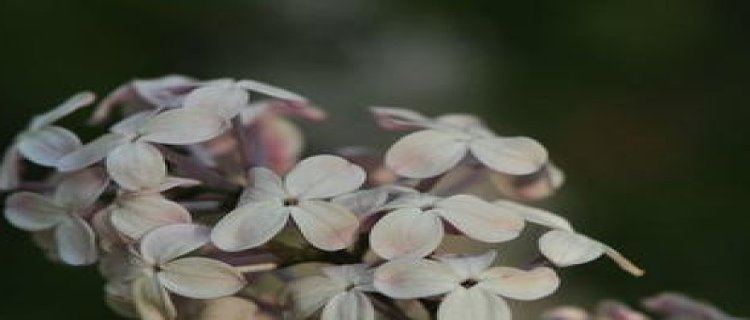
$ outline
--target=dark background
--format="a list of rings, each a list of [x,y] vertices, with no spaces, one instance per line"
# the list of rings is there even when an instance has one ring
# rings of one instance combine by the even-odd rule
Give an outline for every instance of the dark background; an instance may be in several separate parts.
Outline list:
[[[501,134],[528,134],[544,142],[568,177],[567,187],[548,205],[569,216],[580,229],[622,250],[649,271],[643,279],[630,278],[604,259],[589,265],[563,270],[564,285],[551,302],[591,305],[601,297],[618,297],[631,302],[663,290],[676,290],[711,301],[738,315],[750,315],[747,299],[750,273],[748,181],[750,177],[748,138],[750,67],[750,1],[695,0],[561,1],[316,0],[252,1],[86,1],[0,0],[0,140],[5,146],[31,115],[48,109],[79,89],[91,89],[102,95],[128,79],[180,73],[206,78],[226,76],[264,80],[301,92],[332,113],[331,123],[312,125],[311,146],[323,151],[342,144],[375,143],[383,147],[390,143],[374,128],[364,107],[377,104],[411,107],[429,113],[459,111],[479,113]],[[24,233],[0,223],[2,245],[0,319],[92,319],[113,318],[102,302],[101,281],[93,268],[77,269],[49,264]],[[536,316],[522,311],[518,318]]]

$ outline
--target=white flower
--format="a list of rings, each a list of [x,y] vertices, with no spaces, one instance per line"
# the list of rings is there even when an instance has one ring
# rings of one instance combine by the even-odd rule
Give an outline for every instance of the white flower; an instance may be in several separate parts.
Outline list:
[[[428,178],[444,173],[455,166],[470,153],[482,164],[495,171],[515,175],[524,175],[538,171],[548,160],[547,150],[535,140],[525,137],[498,137],[483,125],[477,118],[469,115],[448,115],[432,120],[412,111],[402,109],[381,107],[372,109],[382,126],[393,128],[412,127],[427,129],[407,135],[395,143],[386,154],[386,165],[400,175],[411,178]]]
[[[25,131],[19,134],[15,139],[14,143],[6,149],[0,169],[0,189],[6,190],[17,187],[20,173],[19,163],[21,156],[39,165],[50,167],[55,167],[63,156],[81,147],[81,141],[74,133],[64,128],[53,125],[53,123],[83,107],[92,103],[95,98],[94,94],[89,92],[80,92],[70,98],[50,111],[33,118]]]
[[[323,308],[320,320],[348,320],[352,319],[367,320],[375,320],[375,314],[373,306],[365,293],[375,291],[372,284],[373,278],[372,270],[363,264],[350,265],[330,266],[321,268],[323,275],[306,277],[293,281],[288,287],[294,307],[294,319],[305,319],[321,308]]]
[[[177,313],[169,293],[197,299],[211,299],[233,295],[244,287],[246,282],[242,274],[229,265],[217,260],[201,257],[180,257],[200,248],[209,242],[210,230],[204,226],[189,224],[173,224],[156,229],[145,235],[140,241],[139,252],[135,254],[140,273],[132,282],[132,293],[136,308],[143,319],[176,319]]]
[[[482,255],[472,256],[449,256],[437,257],[433,260],[425,259],[400,259],[390,261],[376,269],[374,283],[375,287],[379,292],[396,299],[408,299],[428,297],[446,294],[438,308],[438,320],[485,320],[512,319],[508,305],[502,297],[519,300],[534,300],[547,296],[556,290],[560,282],[555,272],[548,267],[539,267],[528,271],[509,267],[491,267],[496,255],[493,250]]]
[[[254,184],[243,193],[240,206],[222,218],[212,231],[212,240],[220,248],[227,251],[238,251],[259,246],[265,243],[284,228],[291,216],[305,238],[314,246],[320,249],[330,251],[343,249],[351,243],[358,228],[358,221],[355,215],[343,206],[323,200],[352,191],[360,187],[365,179],[365,172],[359,167],[339,157],[327,155],[320,155],[304,159],[288,173],[283,181],[273,172],[264,168],[252,168]]]
[[[514,239],[519,235],[524,226],[524,220],[512,210],[505,210],[471,195],[456,195],[444,199],[431,195],[416,193],[408,193],[383,206],[383,210],[393,210],[380,219],[373,228],[370,235],[370,244],[373,251],[383,258],[390,259],[405,256],[418,258],[426,256],[433,252],[442,241],[444,234],[444,221],[449,223],[470,238],[489,243],[498,243]]]
[[[553,229],[540,237],[539,246],[541,253],[554,264],[560,267],[582,264],[592,261],[605,254],[609,257],[624,270],[636,276],[642,276],[645,272],[631,262],[616,250],[607,245],[575,231],[569,222],[563,217],[547,211],[504,200],[499,200],[493,203],[499,207],[518,212],[529,222]]]
[[[28,192],[21,192],[13,194],[7,199],[5,211],[6,219],[13,225],[24,230],[31,231],[54,230],[54,240],[59,257],[63,262],[73,265],[87,265],[96,261],[97,255],[94,232],[84,217],[90,210],[109,183],[107,175],[100,169],[93,168],[78,172],[67,177],[62,181],[51,198]]]

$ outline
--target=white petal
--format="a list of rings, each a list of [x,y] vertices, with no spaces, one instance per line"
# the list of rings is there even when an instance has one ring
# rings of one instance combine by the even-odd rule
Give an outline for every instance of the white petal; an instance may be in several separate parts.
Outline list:
[[[119,200],[116,207],[112,209],[112,212],[110,221],[115,229],[131,239],[139,239],[147,232],[157,227],[165,225],[181,223],[188,223],[192,220],[188,211],[180,205],[165,198],[157,193],[152,195],[138,195],[131,198]]]
[[[321,315],[321,320],[347,320],[351,319],[366,320],[375,320],[375,314],[374,309],[368,297],[364,294],[356,290],[352,290],[345,293],[342,293],[332,298],[325,307]]]
[[[134,191],[155,188],[165,179],[167,171],[165,160],[160,151],[152,145],[144,142],[137,141],[132,143],[127,143],[117,148],[110,152],[106,160],[107,171],[115,182],[124,189]]]
[[[158,264],[162,264],[178,257],[184,255],[201,247],[209,242],[210,229],[206,226],[194,224],[172,224],[155,229],[144,236],[140,242],[140,253],[147,262]]]
[[[191,144],[207,141],[223,133],[228,127],[226,119],[215,113],[208,111],[192,109],[174,109],[159,114],[152,118],[140,131],[142,140],[164,144],[180,145]]]
[[[212,242],[218,247],[225,251],[235,252],[259,246],[265,243],[282,230],[286,224],[289,218],[290,210],[277,201],[265,201],[261,202],[251,202],[241,206],[232,211],[222,218],[214,227],[211,233]]]
[[[386,210],[406,208],[418,208],[431,207],[442,198],[429,194],[420,193],[415,191],[416,192],[407,192],[391,201],[385,204],[381,209]]]
[[[382,265],[376,269],[374,284],[378,291],[390,297],[398,299],[406,299],[419,298],[433,296],[449,292],[459,287],[462,280],[450,267],[442,263],[436,261],[424,259],[416,259],[401,259],[393,260]]]
[[[491,293],[475,287],[468,289],[461,287],[447,295],[443,300],[438,310],[438,320],[463,320],[467,319],[478,320],[511,320],[511,315],[510,309],[505,301],[501,298]]]
[[[474,196],[464,195],[458,195],[439,201],[436,205],[436,211],[445,219],[466,235],[476,240],[492,243],[507,241],[516,238],[523,229],[524,225],[523,219],[513,211],[507,210],[493,205]]]
[[[414,208],[405,208],[388,213],[377,222],[370,233],[370,244],[373,251],[380,256],[386,259],[391,259],[403,256],[415,258],[420,258],[429,255],[438,247],[443,238],[444,232],[443,225],[440,217],[433,213]]]
[[[370,107],[370,111],[375,115],[375,119],[379,126],[387,130],[405,130],[407,129],[423,127],[431,123],[431,120],[420,113],[409,109],[388,107]]]
[[[288,288],[293,306],[294,318],[304,319],[308,317],[323,306],[333,297],[345,291],[345,283],[340,281],[335,281],[329,278],[320,276],[311,276],[296,280],[290,283]]]
[[[172,261],[161,265],[162,271],[157,274],[159,280],[168,290],[177,294],[187,297],[199,299],[212,299],[231,295],[237,292],[245,286],[246,282],[242,274],[228,264],[212,259],[201,257],[189,257]]]
[[[177,318],[177,312],[166,290],[160,285],[158,280],[154,277],[148,276],[144,276],[136,279],[133,284],[132,288],[134,301],[138,312],[142,319],[155,320],[173,320]]]
[[[5,216],[9,223],[18,228],[28,231],[39,231],[48,229],[62,222],[66,214],[66,209],[58,205],[51,200],[43,196],[28,192],[19,192],[11,195],[7,198],[5,208]]]
[[[167,176],[154,188],[147,191],[156,192],[163,192],[173,188],[180,187],[190,187],[199,185],[202,183],[198,180],[188,178],[176,177]]]
[[[139,129],[148,123],[149,120],[157,114],[157,111],[153,110],[145,110],[147,111],[142,111],[129,116],[114,124],[110,129],[111,132],[120,134],[125,135],[135,135]]]
[[[21,162],[21,157],[16,145],[12,144],[6,149],[2,159],[2,163],[0,166],[0,190],[9,190],[17,188],[20,184]]]
[[[604,248],[602,244],[583,235],[567,231],[559,230],[553,230],[544,234],[539,240],[539,246],[542,254],[556,265],[562,267],[586,263],[598,258],[604,253]]]
[[[309,199],[314,198],[324,198],[331,197],[353,191],[360,187],[364,182],[366,178],[366,174],[362,168],[340,157],[328,155],[319,155],[304,159],[286,176],[285,183],[287,189],[292,196]]]
[[[186,96],[183,103],[183,107],[187,109],[199,109],[212,111],[226,119],[230,119],[237,115],[243,107],[247,105],[249,96],[245,90],[234,85],[210,85],[193,90]]]
[[[66,129],[55,126],[50,126],[22,134],[18,143],[18,147],[21,154],[27,159],[42,166],[55,167],[62,157],[76,150],[82,146],[81,142],[77,136],[72,132]]]
[[[252,178],[252,184],[243,191],[239,201],[240,205],[250,202],[255,202],[266,201],[274,199],[283,200],[286,196],[286,191],[284,190],[283,183],[278,175],[269,169],[261,167],[251,168],[249,173]]]
[[[393,145],[387,152],[385,161],[387,166],[398,174],[410,178],[429,178],[444,173],[457,164],[463,159],[466,154],[468,142],[463,137],[437,131],[433,130],[425,130],[409,134],[402,138]]]
[[[560,280],[554,270],[546,267],[539,267],[528,271],[514,268],[504,267],[496,267],[485,271],[477,279],[478,283],[477,286],[483,289],[505,297],[520,300],[534,300],[542,298],[551,294],[559,287]]]
[[[94,263],[97,259],[97,252],[94,233],[90,226],[82,219],[78,218],[67,219],[56,227],[54,232],[58,255],[63,262],[72,265],[88,265]]]
[[[481,119],[476,116],[471,114],[457,113],[447,114],[435,118],[435,121],[438,125],[445,126],[455,129],[466,130],[486,130],[483,123]]]
[[[515,202],[504,200],[497,200],[492,204],[504,208],[509,211],[514,211],[528,221],[540,225],[550,228],[570,231],[574,231],[569,222],[564,218],[548,211],[520,204]]]
[[[50,111],[48,112],[33,118],[30,125],[30,129],[35,130],[51,124],[81,108],[92,103],[95,99],[95,95],[93,93],[85,91],[86,92],[80,92],[71,97],[67,100]]]
[[[470,147],[473,155],[481,162],[491,169],[500,172],[516,175],[522,175],[534,173],[544,166],[548,159],[547,151],[543,146],[533,139],[522,137],[506,138],[495,137],[491,138],[477,139],[472,142]]]
[[[310,200],[305,200],[300,202],[298,206],[291,208],[291,214],[293,219],[306,239],[314,246],[322,250],[329,251],[334,251],[344,249],[353,242],[355,234],[359,227],[359,222],[355,215],[350,211],[342,206],[327,202]]]
[[[66,177],[61,181],[56,190],[54,196],[55,202],[69,208],[82,209],[87,208],[94,204],[99,197],[105,190],[109,184],[109,178],[105,170],[98,168],[91,168],[76,172]]]
[[[336,281],[343,282],[348,285],[363,286],[373,285],[372,284],[374,272],[367,264],[352,264],[348,265],[339,265],[325,266],[320,268],[320,271],[329,278]]]
[[[112,134],[106,134],[81,147],[77,150],[61,158],[57,165],[57,169],[61,171],[73,171],[78,170],[93,164],[105,158],[110,151],[127,142],[127,137],[123,136],[123,135],[111,133]]]
[[[495,251],[489,251],[485,253],[477,255],[448,255],[436,256],[435,259],[449,266],[464,279],[474,278],[482,272],[491,266],[496,258],[497,254]]]
[[[306,102],[307,99],[297,94],[281,88],[257,81],[248,79],[237,81],[236,85],[245,89],[266,95],[277,99],[295,101],[302,102]]]
[[[389,194],[386,188],[373,188],[375,189],[357,191],[352,193],[344,194],[332,199],[332,202],[343,206],[360,216],[376,212],[386,203]]]

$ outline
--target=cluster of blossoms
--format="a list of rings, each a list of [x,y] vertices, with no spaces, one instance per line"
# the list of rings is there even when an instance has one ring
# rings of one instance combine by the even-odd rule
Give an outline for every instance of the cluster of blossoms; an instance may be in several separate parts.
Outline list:
[[[225,79],[202,81],[178,75],[127,83],[99,102],[90,119],[91,126],[108,126],[108,131],[84,144],[76,134],[54,123],[96,101],[92,93],[79,93],[47,113],[35,117],[5,153],[0,174],[0,187],[8,192],[4,216],[12,225],[30,232],[52,260],[71,265],[97,264],[106,281],[106,301],[120,315],[148,319],[243,319],[250,318],[393,319],[419,318],[417,310],[442,320],[467,319],[511,319],[507,300],[536,300],[552,294],[561,283],[555,269],[588,262],[605,255],[637,277],[644,273],[611,247],[576,231],[564,217],[524,204],[550,196],[563,182],[562,172],[552,164],[544,147],[532,138],[498,136],[473,115],[453,114],[432,118],[407,109],[371,107],[378,125],[389,131],[412,131],[393,144],[383,156],[364,147],[350,147],[302,159],[304,138],[289,116],[320,122],[327,114],[298,94],[255,81]],[[528,222],[546,228],[527,264],[519,267],[495,266],[498,246],[520,236]],[[487,252],[475,251],[480,244]]]

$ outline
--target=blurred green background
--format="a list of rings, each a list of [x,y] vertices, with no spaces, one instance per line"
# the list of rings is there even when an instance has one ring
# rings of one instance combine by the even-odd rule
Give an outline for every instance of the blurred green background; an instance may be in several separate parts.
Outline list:
[[[77,90],[90,89],[102,95],[128,79],[178,73],[204,78],[227,76],[263,80],[301,92],[332,113],[332,122],[313,125],[312,146],[322,151],[344,144],[376,143],[384,148],[393,136],[382,136],[371,123],[364,107],[374,104],[410,107],[429,113],[456,111],[480,113],[500,134],[528,134],[544,142],[568,176],[567,186],[548,206],[570,217],[582,230],[617,247],[649,271],[643,279],[633,279],[604,259],[589,265],[563,270],[563,287],[551,301],[591,306],[598,298],[618,297],[630,302],[663,290],[675,290],[715,302],[734,314],[750,315],[746,294],[750,293],[750,233],[750,202],[745,199],[750,179],[749,119],[750,113],[750,1],[714,0],[546,1],[434,0],[376,0],[170,1],[0,0],[0,69],[1,141],[5,146],[31,115],[50,108]],[[0,229],[2,245],[0,319],[114,319],[103,304],[101,281],[93,268],[79,269],[50,265],[26,235],[1,222]],[[517,318],[531,318],[536,314],[521,312]]]

